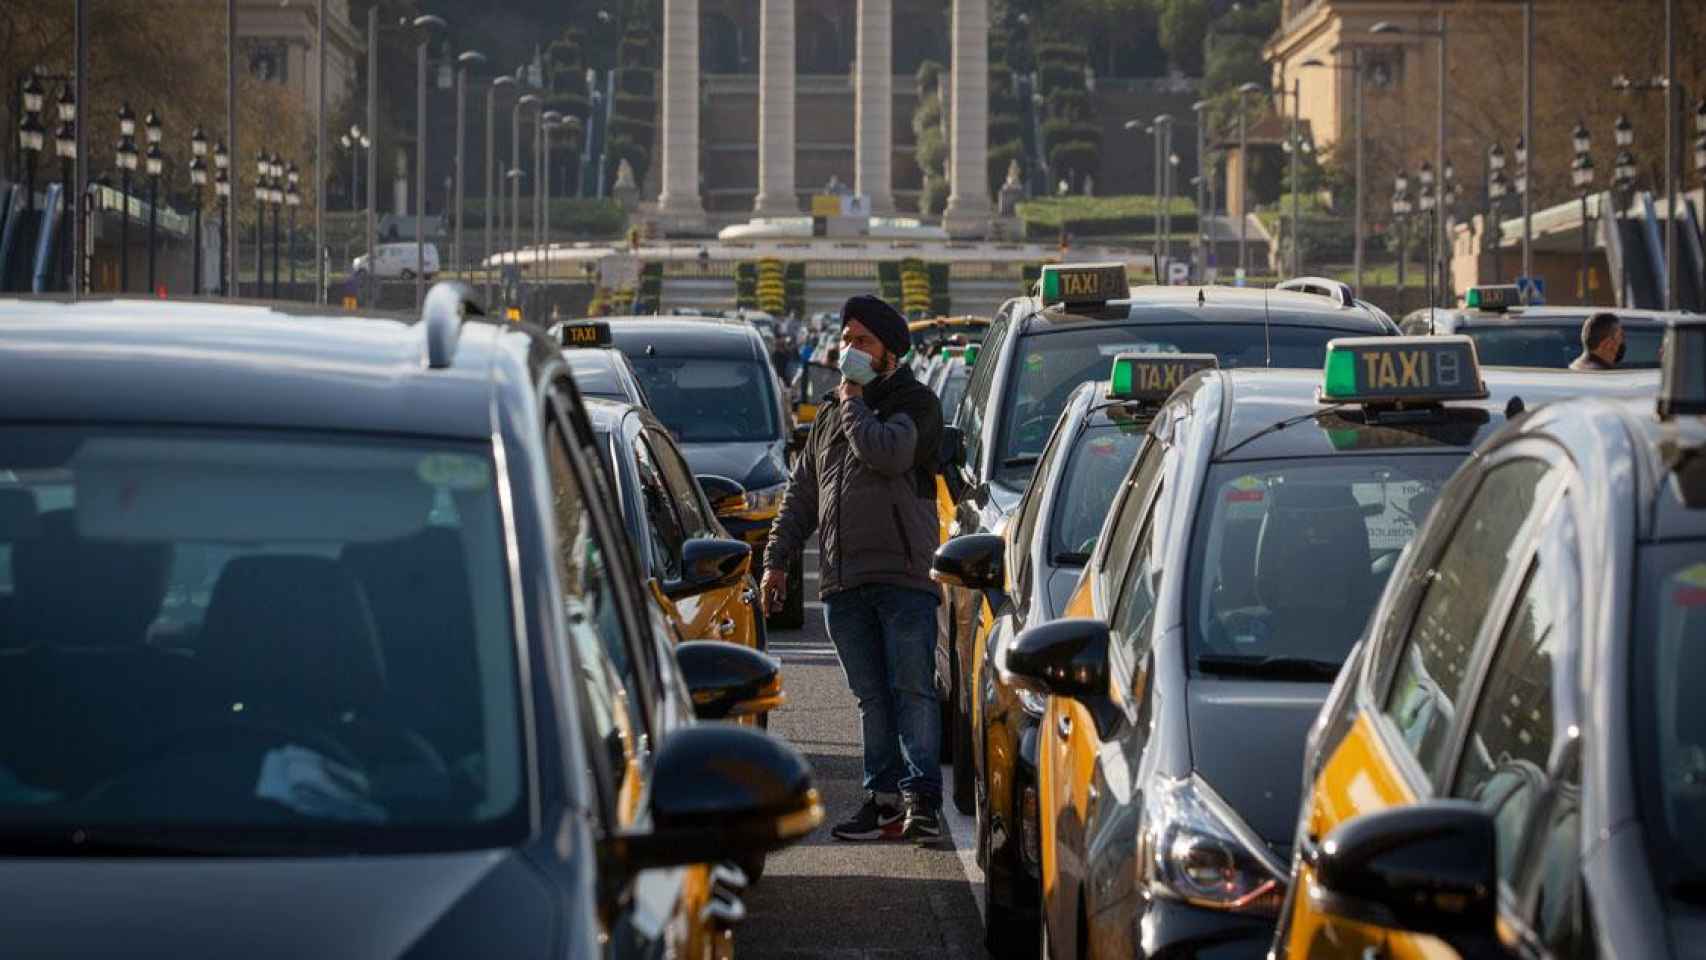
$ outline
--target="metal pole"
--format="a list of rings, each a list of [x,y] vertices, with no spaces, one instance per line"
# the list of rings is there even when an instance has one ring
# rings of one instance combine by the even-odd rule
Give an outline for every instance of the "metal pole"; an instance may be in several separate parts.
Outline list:
[[[1533,162],[1536,156],[1533,128],[1534,72],[1533,56],[1534,50],[1534,0],[1524,0],[1523,9],[1524,38],[1524,80],[1523,103],[1524,142],[1528,147],[1528,161],[1523,171],[1530,189],[1523,190],[1522,206],[1523,212],[1523,243],[1522,254],[1523,276],[1533,278],[1532,239],[1532,187],[1534,183]]]
[[[1446,156],[1447,37],[1447,21],[1443,5],[1437,12],[1438,71],[1437,108],[1437,138],[1435,168],[1440,179],[1430,237],[1431,277],[1438,278],[1440,287],[1444,286],[1446,263],[1446,203],[1447,183],[1445,178]],[[1439,305],[1438,289],[1436,287],[1427,306],[1431,308]]]
[[[77,209],[76,196],[72,182],[74,161],[62,158],[62,203],[65,224],[61,231],[63,238],[65,280],[68,290],[75,295],[76,289],[72,272],[76,246],[73,237],[76,229]]]
[[[315,144],[314,173],[316,182],[314,219],[315,231],[316,288],[314,303],[324,303],[326,287],[323,212],[325,205],[325,135],[326,87],[326,0],[319,0],[317,15],[317,36],[316,41],[318,82],[315,118]],[[294,227],[292,238],[294,251]],[[293,272],[295,260],[293,256],[292,263]]]
[[[127,167],[121,173],[121,193],[122,197],[120,237],[120,290],[124,293],[129,293],[129,247],[128,243],[129,225],[130,174]]]
[[[1680,179],[1676,138],[1680,109],[1680,96],[1676,60],[1677,48],[1676,33],[1675,0],[1665,0],[1666,41],[1665,166],[1666,219],[1665,224],[1665,258],[1666,280],[1664,294],[1664,309],[1672,310],[1678,309],[1678,295],[1677,238],[1676,227],[1678,202],[1676,188]]]
[[[520,128],[522,104],[520,95],[512,109],[512,141],[511,162],[509,172],[511,201],[510,210],[510,258],[513,265],[519,266],[518,250],[519,246],[520,162]]]
[[[156,292],[156,246],[158,219],[158,176],[150,174],[148,246],[148,278],[147,293],[151,296]]]
[[[549,230],[550,194],[550,138],[542,127],[540,135],[542,146],[542,159],[540,171],[540,178],[542,198],[540,206],[541,214],[541,239],[540,254],[543,258],[541,274],[543,281],[548,283],[550,271],[550,258],[549,254],[550,240]]]
[[[228,297],[233,295],[228,278],[228,272],[229,261],[226,255],[230,225],[229,202],[229,197],[220,197],[220,236],[221,240],[219,262],[219,295]]]
[[[544,146],[545,132],[542,116],[536,115],[535,124],[534,156],[536,175],[532,188],[532,204],[534,245],[536,257],[540,245],[543,241],[542,220],[543,214],[543,198],[544,162],[545,150]]]
[[[379,61],[380,54],[378,20],[379,4],[375,3],[369,8],[367,29],[368,55],[367,101],[367,129],[372,144],[366,151],[366,165],[365,242],[368,267],[364,284],[367,288],[369,303],[376,303],[375,254],[376,224],[376,148],[379,141],[378,112]]]
[[[1239,231],[1239,268],[1241,272],[1239,279],[1240,284],[1247,283],[1249,275],[1247,245],[1247,234],[1248,216],[1246,207],[1248,202],[1247,187],[1247,166],[1248,168],[1246,117],[1246,95],[1240,92],[1239,111],[1239,167],[1240,177],[1239,192],[1240,196]]]
[[[459,64],[457,75],[456,106],[455,158],[453,168],[455,184],[455,216],[451,261],[455,270],[460,271],[463,266],[463,226],[465,187],[464,151],[465,145],[467,66]]]
[[[1580,198],[1581,228],[1581,267],[1580,296],[1583,304],[1588,303],[1589,288],[1590,252],[1588,222],[1588,194],[1585,189]]]
[[[197,297],[202,293],[201,284],[202,262],[201,209],[201,193],[197,191],[196,201],[192,209],[192,238],[193,242],[192,295]]]
[[[237,100],[237,0],[227,0],[226,11],[227,74],[226,78],[227,118],[227,138],[230,163],[229,169],[231,196],[230,201],[233,209],[240,190],[241,149],[239,139]],[[227,251],[222,251],[222,266],[228,266],[230,281],[225,290],[226,295],[234,298],[240,296],[240,229],[237,216],[227,216],[222,226]],[[80,89],[79,104],[84,103]]]
[[[1352,50],[1354,97],[1354,144],[1355,181],[1354,204],[1354,274],[1356,289],[1360,295],[1363,288],[1364,272],[1364,186],[1363,79],[1359,50]]]
[[[290,246],[289,264],[291,291],[294,297],[297,280],[296,270],[297,264],[297,254],[296,250],[297,236],[297,207],[291,206],[291,222],[288,237]]]
[[[483,264],[485,268],[488,304],[495,302],[495,292],[491,262],[492,252],[494,209],[496,205],[494,198],[494,117],[496,86],[488,86],[486,98],[485,153],[485,191],[483,200],[485,223]]]
[[[1163,164],[1162,145],[1162,129],[1159,117],[1151,127],[1154,143],[1154,183],[1153,192],[1157,201],[1161,203],[1163,194],[1162,169]],[[1161,220],[1163,209],[1158,207],[1153,220],[1154,230],[1153,252],[1159,252],[1162,243]]]
[[[272,287],[271,294],[274,300],[280,299],[280,249],[281,245],[280,230],[280,212],[278,207],[275,203],[272,221]]]
[[[257,199],[257,213],[255,255],[256,274],[255,297],[259,299],[265,296],[264,279],[265,281],[264,240],[265,212],[266,207],[265,200],[258,194]],[[234,274],[235,285],[240,289],[240,279]],[[257,183],[263,182],[265,178],[259,177]]]
[[[1399,247],[1396,268],[1396,284],[1395,315],[1402,317],[1406,288],[1407,232],[1406,218],[1400,216],[1395,218],[1399,231]]]
[[[415,233],[417,257],[414,266],[415,290],[415,306],[418,310],[424,302],[424,227],[426,184],[426,87],[428,42],[424,30],[417,46],[417,106],[415,136]]]
[[[71,296],[74,300],[81,295],[86,285],[86,262],[85,253],[88,243],[83,213],[88,171],[88,140],[86,132],[91,115],[86,97],[86,79],[88,72],[88,0],[75,0],[75,98],[79,112],[75,125],[76,146],[75,165],[75,189],[67,192],[72,211],[73,251],[71,259]]]
[[[1206,275],[1206,246],[1205,193],[1207,185],[1207,171],[1204,163],[1205,143],[1205,127],[1201,109],[1197,109],[1196,130],[1196,161],[1197,175],[1196,206],[1197,214],[1196,273],[1199,284],[1203,282]]]
[[[1300,78],[1294,78],[1292,94],[1293,109],[1290,136],[1291,143],[1290,172],[1292,239],[1291,276],[1301,276],[1300,258],[1299,207],[1299,156],[1301,152],[1301,143],[1298,130],[1300,107]]]

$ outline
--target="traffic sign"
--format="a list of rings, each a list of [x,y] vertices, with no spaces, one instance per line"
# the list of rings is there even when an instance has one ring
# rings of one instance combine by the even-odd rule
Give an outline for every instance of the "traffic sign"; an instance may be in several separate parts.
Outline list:
[[[1520,302],[1527,305],[1542,305],[1546,304],[1544,277],[1532,277],[1518,276],[1515,282],[1519,292]]]
[[[1167,281],[1169,285],[1180,285],[1188,283],[1190,272],[1190,263],[1181,261],[1170,261],[1167,266]]]

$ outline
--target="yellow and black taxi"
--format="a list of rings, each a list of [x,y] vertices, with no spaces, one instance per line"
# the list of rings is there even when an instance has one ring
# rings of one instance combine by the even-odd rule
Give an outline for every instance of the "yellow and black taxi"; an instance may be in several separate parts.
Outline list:
[[[1362,640],[1308,737],[1291,890],[1273,951],[1282,956],[1682,957],[1700,953],[1706,871],[1706,711],[1697,686],[1706,669],[1706,419],[1706,324],[1677,323],[1666,342],[1663,386],[1642,400],[1583,399],[1540,407],[1487,440],[1453,480],[1396,569]]]
[[[906,359],[914,365],[915,372],[922,374],[929,363],[948,347],[981,343],[991,323],[990,317],[964,315],[913,320],[908,324],[912,347]]]
[[[721,956],[740,911],[738,872],[708,865],[748,859],[808,833],[822,816],[807,764],[795,750],[752,728],[691,722],[759,697],[778,669],[771,657],[723,642],[677,643],[645,593],[575,385],[556,343],[521,325],[482,322],[466,288],[437,284],[418,318],[290,313],[258,305],[149,301],[0,301],[0,540],[7,558],[0,611],[0,826],[9,856],[0,862],[0,889],[32,909],[11,912],[0,931],[0,952],[10,956],[231,956],[263,950],[289,956],[467,957]],[[741,577],[746,556],[691,571],[704,587]]]
[[[1424,308],[1405,316],[1399,325],[1404,335],[1464,335],[1473,338],[1483,365],[1566,369],[1582,352],[1581,332],[1584,321],[1596,314],[1609,312],[1618,317],[1624,332],[1626,352],[1619,368],[1658,370],[1660,363],[1660,347],[1668,321],[1687,314],[1615,307],[1524,305],[1516,285],[1488,285],[1469,288],[1462,308]]]
[[[1034,296],[1011,299],[1001,307],[977,352],[964,396],[943,434],[943,483],[953,502],[946,524],[951,534],[1002,533],[1028,482],[1067,400],[1083,382],[1106,379],[1113,358],[1121,353],[1212,354],[1221,367],[1271,366],[1320,368],[1327,342],[1334,337],[1388,335],[1397,332],[1385,315],[1355,300],[1348,307],[1333,299],[1303,292],[1250,288],[1160,286],[1131,288],[1122,263],[1045,265]],[[967,715],[949,726],[979,729],[976,675],[984,655],[974,646],[988,611],[977,591],[950,586],[939,612],[937,684],[949,711]],[[954,799],[962,813],[974,812],[973,798],[961,792]],[[973,763],[973,753],[952,746],[955,763]]]
[[[1574,394],[1579,379],[1568,374],[1519,375],[1520,387],[1488,386],[1467,338],[1340,338],[1327,345],[1324,371],[1207,370],[1187,380],[1154,417],[1061,620],[1024,629],[1002,651],[1005,677],[1048,697],[1037,739],[1043,922],[1053,959],[1202,953],[1259,954],[1271,938],[1282,899],[1298,802],[1296,771],[1306,734],[1391,571],[1450,476],[1512,410]]]
[[[985,874],[984,913],[989,943],[1001,943],[1005,952],[1029,950],[1037,943],[1040,865],[1036,767],[1038,723],[1046,705],[1041,694],[997,682],[998,653],[1023,627],[1060,618],[1100,533],[1111,502],[1144,439],[1149,420],[1178,385],[1195,372],[1216,365],[1213,355],[1123,354],[1113,359],[1108,380],[1087,382],[1073,392],[1047,443],[1035,474],[1003,535],[971,534],[956,538],[938,550],[932,574],[943,582],[984,593],[994,617],[988,633],[978,639],[985,659],[977,665],[978,728],[964,712],[954,716],[953,740],[973,752],[974,763],[955,763],[955,791],[975,792],[976,852]],[[972,783],[972,769],[984,771],[987,783]]]
[[[708,586],[690,574],[696,568],[721,566],[751,555],[749,546],[728,536],[678,448],[660,421],[645,408],[624,402],[590,398],[583,401],[603,463],[612,478],[618,510],[644,576],[646,592],[668,619],[680,641],[723,640],[761,651],[767,647],[763,619],[752,574]],[[762,725],[767,711],[783,702],[780,673],[765,696],[743,705],[742,715]]]
[[[762,552],[788,480],[788,451],[793,433],[786,394],[770,361],[768,349],[752,324],[740,319],[668,317],[608,319],[612,342],[632,363],[645,392],[649,407],[677,442],[726,531],[753,547],[753,570],[762,569]],[[789,572],[788,602],[769,620],[774,627],[797,628],[803,624],[803,570],[798,562]]]
[[[601,321],[565,321],[552,325],[546,333],[561,344],[567,362],[583,397],[612,399],[645,406],[645,394],[632,365],[622,353],[613,347],[608,324]]]

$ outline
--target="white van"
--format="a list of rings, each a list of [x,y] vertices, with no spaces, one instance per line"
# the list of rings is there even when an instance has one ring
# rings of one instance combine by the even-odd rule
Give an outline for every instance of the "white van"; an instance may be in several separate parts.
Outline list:
[[[375,250],[375,264],[370,268],[368,255],[364,254],[352,260],[352,270],[359,272],[368,271],[374,276],[382,278],[395,277],[412,280],[418,271],[429,279],[438,274],[440,265],[437,247],[432,243],[425,243],[421,255],[425,269],[417,270],[417,246],[414,242],[380,243]]]

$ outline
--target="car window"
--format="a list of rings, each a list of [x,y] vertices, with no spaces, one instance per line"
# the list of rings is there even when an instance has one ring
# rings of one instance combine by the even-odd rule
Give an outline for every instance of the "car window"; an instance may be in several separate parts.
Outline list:
[[[972,366],[967,388],[955,421],[964,433],[966,453],[965,461],[981,477],[981,460],[985,419],[984,412],[987,405],[994,375],[1006,337],[1014,323],[1009,314],[1004,314],[996,320],[979,354],[978,361]]]
[[[1104,596],[1117,597],[1117,590],[1124,580],[1135,549],[1134,540],[1141,531],[1141,518],[1159,474],[1165,450],[1159,442],[1152,440],[1146,444],[1120,489],[1109,530],[1111,535],[1097,571]]]
[[[1561,612],[1552,608],[1547,580],[1551,572],[1534,564],[1506,622],[1473,714],[1451,795],[1479,802],[1494,815],[1499,877],[1513,886],[1523,833],[1546,780],[1546,770],[1553,742],[1553,664],[1562,641]]]
[[[1446,752],[1446,737],[1461,698],[1473,650],[1501,579],[1511,562],[1518,535],[1530,514],[1551,489],[1553,473],[1544,461],[1522,458],[1498,465],[1487,473],[1427,576],[1431,582],[1418,607],[1402,650],[1384,710],[1425,772],[1437,769]]]
[[[1057,496],[1052,514],[1048,545],[1049,556],[1057,563],[1084,564],[1092,553],[1119,484],[1127,474],[1142,444],[1144,433],[1139,429],[1100,424],[1085,431],[1072,450],[1062,480],[1063,494]]]
[[[554,521],[554,548],[559,579],[559,599],[573,654],[576,688],[589,750],[604,789],[604,812],[614,825],[627,825],[637,814],[643,785],[639,765],[647,746],[644,688],[639,676],[640,664],[628,647],[609,564],[597,536],[585,496],[573,470],[563,434],[555,418],[550,419],[546,439]]]
[[[646,441],[653,453],[681,519],[684,536],[689,539],[719,537],[722,533],[703,501],[702,494],[690,468],[672,441],[655,429],[648,428],[645,432]]]
[[[707,357],[640,356],[629,356],[655,414],[682,443],[747,442],[774,441],[781,437],[773,378],[767,362],[754,359],[727,359]]]
[[[969,377],[962,364],[955,363],[950,368],[941,384],[941,408],[948,423],[953,424],[965,392]]]
[[[1155,606],[1156,587],[1161,571],[1158,545],[1154,542],[1153,519],[1145,519],[1133,551],[1133,556],[1116,602],[1110,623],[1115,642],[1125,650],[1127,664],[1135,664],[1147,653],[1150,628]]]
[[[643,437],[636,437],[632,444],[639,479],[649,541],[651,545],[656,575],[665,580],[678,580],[681,573],[681,554],[685,536],[657,460],[650,447]]]
[[[608,352],[601,350],[570,349],[562,351],[576,383],[583,396],[611,398],[621,400],[629,400],[627,391],[613,359]]]
[[[1462,326],[1459,330],[1474,339],[1480,364],[1563,369],[1581,354],[1581,322],[1575,321],[1544,323],[1525,319],[1520,322]],[[1657,324],[1628,324],[1623,327],[1627,352],[1618,366],[1625,369],[1656,369],[1659,365],[1664,328]]]
[[[1019,595],[1018,602],[1023,606],[1030,594],[1031,554],[1036,524],[1043,510],[1043,501],[1046,493],[1041,482],[1029,485],[1019,505],[1014,521],[1016,525],[1013,541],[1017,555],[1011,561],[1015,569],[1014,583]],[[1043,457],[1043,462],[1037,476],[1044,479],[1048,476],[1054,462],[1071,443],[1071,437],[1067,431],[1056,431]]]

